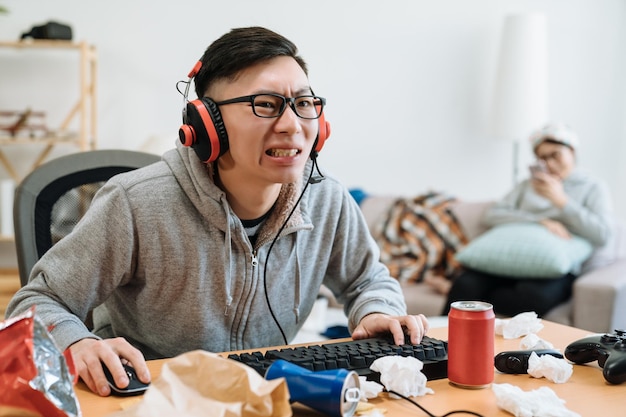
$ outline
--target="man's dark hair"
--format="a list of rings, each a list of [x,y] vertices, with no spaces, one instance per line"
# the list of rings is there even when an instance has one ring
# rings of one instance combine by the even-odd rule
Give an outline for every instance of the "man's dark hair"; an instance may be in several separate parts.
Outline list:
[[[305,61],[299,56],[296,45],[281,35],[262,27],[234,28],[212,43],[206,50],[201,59],[202,66],[195,78],[195,90],[198,98],[203,97],[210,85],[214,82],[221,79],[233,80],[240,71],[262,62],[281,56],[293,57],[307,75],[308,73]]]

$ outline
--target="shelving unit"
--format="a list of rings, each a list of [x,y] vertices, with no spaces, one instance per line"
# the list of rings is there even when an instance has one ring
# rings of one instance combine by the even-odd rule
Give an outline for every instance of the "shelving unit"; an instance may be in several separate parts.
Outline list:
[[[46,114],[42,111],[32,111],[25,109],[14,111],[10,109],[0,109],[0,117],[14,121],[19,120],[22,112],[26,111],[30,112],[30,116],[22,129],[17,130],[13,133],[0,129],[0,164],[6,171],[14,182],[18,185],[24,175],[23,161],[12,161],[4,152],[8,147],[35,145],[34,162],[26,171],[26,175],[43,163],[56,145],[65,144],[76,146],[78,150],[83,151],[96,148],[97,116],[96,98],[97,88],[97,53],[95,47],[85,42],[77,42],[57,40],[25,40],[23,41],[0,41],[0,50],[13,49],[19,54],[21,50],[49,50],[78,54],[78,97],[76,103],[65,114],[60,124],[56,124],[48,129],[45,125],[45,120],[39,120]],[[50,82],[49,78],[42,77],[42,79],[29,79],[28,85],[33,89],[41,89],[46,88],[45,82]],[[13,241],[13,236],[0,233],[0,244]],[[4,66],[2,62],[7,55],[2,54],[0,58],[0,68]],[[30,125],[27,121],[35,119]]]
[[[30,135],[28,129],[18,130],[14,136],[3,133],[0,137],[0,163],[18,184],[21,179],[12,162],[6,156],[3,150],[6,146],[33,144],[43,145],[43,149],[37,155],[31,169],[34,169],[44,162],[55,145],[62,143],[75,145],[82,151],[96,148],[97,115],[96,98],[97,53],[95,47],[85,42],[78,42],[54,40],[27,40],[23,41],[0,41],[0,48],[25,49],[46,49],[63,50],[79,53],[79,96],[76,103],[69,111],[59,126],[38,136]],[[78,132],[69,132],[69,126],[78,117]]]

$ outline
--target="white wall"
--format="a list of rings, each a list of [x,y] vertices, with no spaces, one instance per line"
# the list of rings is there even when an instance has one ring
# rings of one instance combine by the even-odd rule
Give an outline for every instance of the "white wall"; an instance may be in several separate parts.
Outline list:
[[[582,138],[578,162],[609,181],[619,216],[626,219],[625,168],[619,163],[626,159],[626,1],[620,0],[425,0],[351,1],[321,0],[305,3],[285,0],[207,1],[192,0],[170,1],[0,0],[11,13],[0,17],[0,39],[12,40],[34,25],[53,19],[72,25],[75,39],[96,44],[99,56],[99,147],[139,148],[148,138],[159,137],[172,144],[176,139],[182,102],[173,85],[185,76],[210,42],[234,26],[263,25],[282,33],[295,42],[309,63],[311,80],[316,92],[328,98],[327,116],[334,130],[320,158],[321,168],[339,177],[346,185],[363,187],[369,192],[414,195],[430,189],[444,191],[465,199],[498,198],[512,186],[512,143],[493,138],[489,131],[489,112],[501,26],[507,13],[544,11],[548,20],[550,72],[550,112],[553,119],[571,123]],[[35,86],[20,79],[21,71],[0,61],[0,108],[48,108],[51,117],[73,101],[69,88],[57,94],[52,91],[73,82],[59,56],[31,56],[44,84]]]

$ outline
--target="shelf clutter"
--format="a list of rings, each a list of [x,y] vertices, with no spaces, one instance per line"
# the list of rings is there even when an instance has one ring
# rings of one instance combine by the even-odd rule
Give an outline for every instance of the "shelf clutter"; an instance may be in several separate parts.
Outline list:
[[[0,109],[0,163],[6,170],[12,179],[17,183],[22,179],[13,162],[3,152],[6,146],[35,144],[42,145],[29,172],[45,161],[55,145],[62,143],[75,145],[82,151],[96,148],[97,109],[96,105],[97,81],[97,54],[95,46],[91,45],[86,42],[76,42],[61,40],[36,40],[29,39],[21,41],[0,41],[0,49],[25,50],[57,50],[78,53],[79,57],[79,93],[76,103],[67,113],[60,125],[51,128],[47,124],[45,111],[41,109]],[[69,126],[78,119],[78,131],[72,131]],[[36,86],[38,80],[32,80],[31,85]],[[2,60],[2,55],[0,55],[0,67]]]
[[[0,164],[10,178],[0,180],[0,242],[11,242],[13,238],[13,220],[12,211],[14,188],[26,175],[39,166],[46,160],[55,146],[65,144],[76,147],[80,151],[95,149],[97,144],[97,52],[96,47],[85,42],[74,42],[70,40],[57,40],[25,39],[20,41],[0,41],[0,68],[10,62],[14,65],[24,65],[24,78],[15,82],[28,86],[29,92],[34,95],[41,89],[45,89],[47,84],[54,82],[48,75],[40,77],[40,68],[33,68],[30,63],[14,59],[21,56],[22,52],[27,51],[31,54],[46,55],[46,59],[55,59],[58,54],[78,54],[78,95],[74,105],[61,113],[61,121],[48,121],[46,110],[59,110],[57,109],[34,108],[38,103],[33,103],[33,108],[0,109]],[[12,160],[5,151],[10,147],[18,146],[33,148],[34,161],[30,167],[22,160]],[[12,103],[11,97],[3,97],[2,103]],[[67,69],[75,73],[75,66]]]

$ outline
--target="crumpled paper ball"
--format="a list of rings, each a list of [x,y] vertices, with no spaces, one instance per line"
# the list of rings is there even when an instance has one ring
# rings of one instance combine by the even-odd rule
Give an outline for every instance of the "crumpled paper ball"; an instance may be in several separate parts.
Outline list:
[[[400,394],[408,397],[417,396],[422,396],[426,394],[432,394],[435,392],[426,386],[427,378],[421,371],[423,368],[423,363],[415,357],[387,356],[376,359],[371,365],[370,369],[381,374],[380,381],[387,391],[394,391]]]
[[[544,327],[537,315],[535,312],[524,312],[526,313],[521,313],[509,319],[495,319],[495,333],[498,335],[502,335],[506,339],[512,339],[524,336],[529,334],[536,333]]]
[[[520,348],[523,350],[530,350],[549,349],[553,349],[554,345],[548,341],[541,338],[535,334],[527,334],[520,342]]]
[[[535,378],[539,378],[544,377],[556,383],[564,383],[570,378],[573,372],[573,366],[564,359],[555,357],[551,355],[544,355],[540,356],[533,352],[529,356],[527,373]]]
[[[501,384],[492,384],[492,389],[495,394],[498,407],[512,414],[516,417],[581,417],[580,415],[565,408],[565,401],[559,398],[552,389],[545,386],[529,391],[524,391],[518,387],[507,383]]]
[[[365,376],[359,376],[360,387],[361,395],[361,400],[367,401],[367,399],[376,398],[383,389],[382,385],[374,381],[367,380]]]

